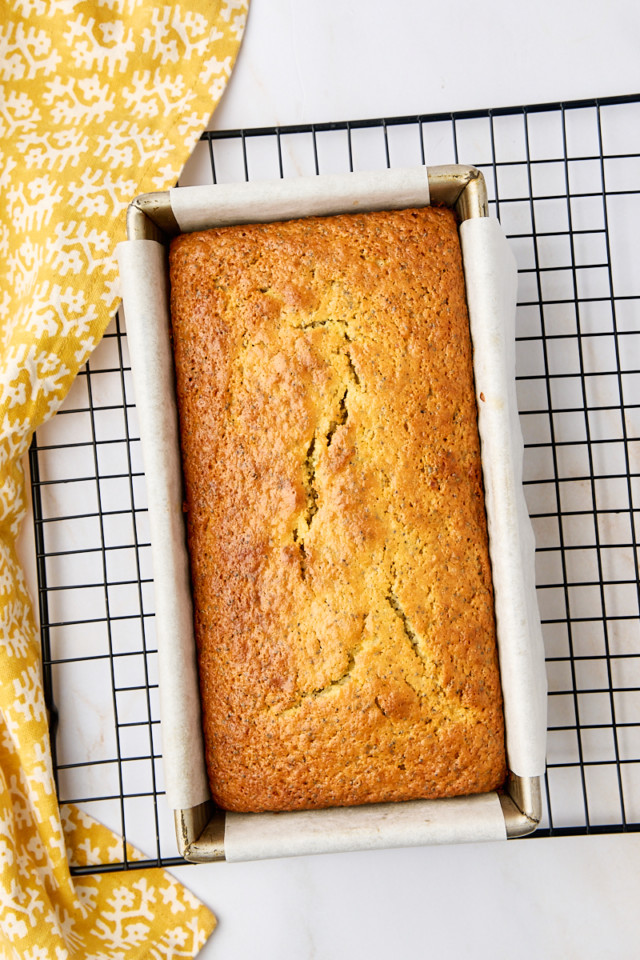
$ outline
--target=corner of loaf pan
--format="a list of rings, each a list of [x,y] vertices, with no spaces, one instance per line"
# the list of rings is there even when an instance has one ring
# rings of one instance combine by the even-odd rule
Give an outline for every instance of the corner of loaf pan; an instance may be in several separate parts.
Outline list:
[[[347,850],[523,836],[536,829],[541,816],[540,763],[533,762],[533,773],[510,770],[504,790],[493,796],[493,808],[489,815],[477,809],[464,810],[458,799],[427,801],[431,829],[416,829],[410,818],[426,819],[417,800],[395,804],[375,805],[366,808],[365,824],[356,823],[359,808],[291,813],[231,815],[217,809],[205,791],[185,793],[179,788],[166,790],[174,812],[179,851],[186,860],[197,862],[227,859],[245,859]],[[374,195],[373,208],[387,209],[389,192],[401,194],[396,206],[421,205],[415,199],[405,204],[405,196],[426,180],[425,201],[455,207],[461,222],[488,216],[487,190],[481,173],[473,167],[457,166],[414,168],[407,177],[404,171],[385,171],[380,174],[306,178],[302,191],[294,189],[293,202],[287,199],[288,180],[274,184],[276,196],[269,199],[263,219],[295,218],[310,212],[328,215],[355,208],[348,195],[356,181],[356,209],[368,209],[367,196]],[[170,238],[186,230],[202,229],[219,223],[221,205],[223,223],[252,222],[242,204],[234,212],[235,194],[227,205],[214,201],[214,217],[203,207],[203,197],[217,195],[215,188],[186,188],[138,197],[131,203],[127,217],[129,243],[144,240],[165,245]],[[202,762],[203,747],[201,733],[177,743],[166,735],[163,704],[163,750],[168,781],[184,780],[184,771],[199,751],[198,764]],[[129,309],[131,283],[123,279],[123,294],[128,327],[138,325],[136,305]],[[138,391],[136,368],[141,350],[131,343],[132,366],[138,406],[146,406],[144,387]],[[524,733],[534,740],[544,739],[540,710],[532,709],[531,730]],[[265,185],[254,183],[237,186],[247,188],[246,207],[253,209]],[[532,654],[536,675],[532,684],[542,689],[544,668],[537,648]],[[163,700],[174,700],[167,723],[176,724],[171,710],[184,698],[185,687],[180,691],[165,690]],[[152,420],[145,432],[141,422],[143,450],[151,444],[158,428]],[[177,201],[186,189],[195,200],[185,212]],[[192,688],[187,700],[197,699],[197,676],[193,673],[185,683]],[[155,581],[157,595],[172,586]],[[534,691],[531,699],[539,704],[544,695]],[[440,828],[438,809],[447,810]],[[239,821],[245,816],[254,820],[248,827]],[[155,538],[166,547],[167,539],[160,534]],[[283,204],[284,216],[272,215]],[[193,636],[180,641],[194,646]],[[157,286],[158,277],[152,276],[148,282]],[[321,815],[339,813],[332,820]],[[160,659],[163,644],[159,637]],[[496,809],[501,823],[496,825]]]

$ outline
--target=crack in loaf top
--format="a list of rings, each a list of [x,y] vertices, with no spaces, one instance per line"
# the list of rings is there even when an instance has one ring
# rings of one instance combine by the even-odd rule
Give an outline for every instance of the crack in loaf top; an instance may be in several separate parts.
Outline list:
[[[505,778],[504,740],[470,346],[460,249],[454,214],[441,207],[213,229],[176,238],[171,249],[172,320],[207,760],[214,797],[229,810],[278,810],[472,793],[496,788]]]

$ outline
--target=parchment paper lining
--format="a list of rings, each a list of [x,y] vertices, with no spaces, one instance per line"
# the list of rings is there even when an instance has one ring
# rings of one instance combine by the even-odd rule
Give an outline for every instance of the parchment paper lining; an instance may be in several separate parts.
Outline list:
[[[186,809],[210,797],[203,750],[189,570],[182,505],[182,478],[168,306],[168,279],[165,247],[154,241],[139,240],[119,246],[118,253],[127,333],[145,470],[154,578],[156,636],[157,640],[163,764],[167,797],[172,809]]]
[[[209,227],[252,222],[266,222],[310,216],[326,216],[338,213],[407,208],[413,206],[426,206],[430,202],[427,167],[418,167],[344,175],[340,174],[272,181],[259,181],[215,186],[213,195],[211,187],[200,186],[170,190],[171,207],[181,231],[188,232]]]
[[[225,858],[229,861],[242,861],[314,854],[466,842],[494,841],[506,838],[505,823],[497,794],[491,793],[472,797],[381,804],[316,811],[272,814],[227,814],[225,829]]]
[[[480,218],[463,221],[460,230],[474,357],[474,369],[492,571],[509,768],[521,777],[542,776],[545,769],[546,725],[546,679],[543,641],[535,593],[534,537],[525,502],[522,483],[523,440],[518,416],[515,379],[515,308],[517,275],[514,259],[497,219]]]
[[[524,777],[544,773],[546,727],[544,662],[533,575],[533,537],[522,494],[521,477],[522,441],[517,414],[513,368],[513,335],[515,311],[515,265],[497,221],[482,217],[462,224],[461,235],[473,340],[479,415],[496,605],[510,770]],[[137,240],[119,244],[118,253],[147,484],[152,539],[161,697],[163,750],[167,799],[173,809],[189,809],[209,797],[204,769],[199,700],[180,486],[181,473],[166,300],[166,255],[161,244]],[[226,815],[225,857],[246,859],[306,852],[352,849],[356,830],[358,848],[505,838],[504,820],[495,793],[481,803],[478,798],[393,805],[387,814],[387,805],[305,813],[269,815]],[[179,189],[171,193],[172,210],[182,230],[231,223],[265,221],[318,213],[406,207],[430,202],[425,167],[410,170],[278,181],[273,184],[254,183]],[[291,839],[291,831],[301,831],[300,840]]]

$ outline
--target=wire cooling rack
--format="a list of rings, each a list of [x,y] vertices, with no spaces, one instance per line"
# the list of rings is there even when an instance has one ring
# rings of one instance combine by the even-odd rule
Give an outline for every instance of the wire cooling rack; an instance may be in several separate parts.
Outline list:
[[[638,527],[640,523],[640,283],[636,224],[640,221],[640,96],[451,114],[204,133],[180,183],[257,179],[417,164],[473,163],[485,173],[493,213],[499,216],[518,261],[517,388],[525,445],[524,485],[537,539],[537,582],[550,686],[548,752],[543,823],[536,836],[632,831],[640,829],[640,647]],[[60,802],[76,802],[145,852],[134,865],[126,848],[113,864],[93,864],[89,870],[178,863],[172,820],[162,794],[153,595],[144,480],[124,325],[118,316],[77,380],[59,414],[36,433],[30,456],[45,686],[57,733],[51,738]]]

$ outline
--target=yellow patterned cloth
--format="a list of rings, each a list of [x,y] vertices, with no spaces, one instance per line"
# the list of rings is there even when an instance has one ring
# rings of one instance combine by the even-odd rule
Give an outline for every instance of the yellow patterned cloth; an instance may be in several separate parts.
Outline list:
[[[24,579],[16,557],[15,540],[25,509],[24,482],[20,464],[35,428],[57,410],[77,372],[99,340],[118,304],[115,244],[124,237],[124,210],[135,194],[172,185],[225,87],[243,35],[247,0],[0,0],[0,958],[27,960],[194,957],[214,927],[214,917],[162,869],[70,876],[69,863],[88,864],[121,860],[122,841],[74,807],[59,809],[55,793],[41,678],[39,643]]]

